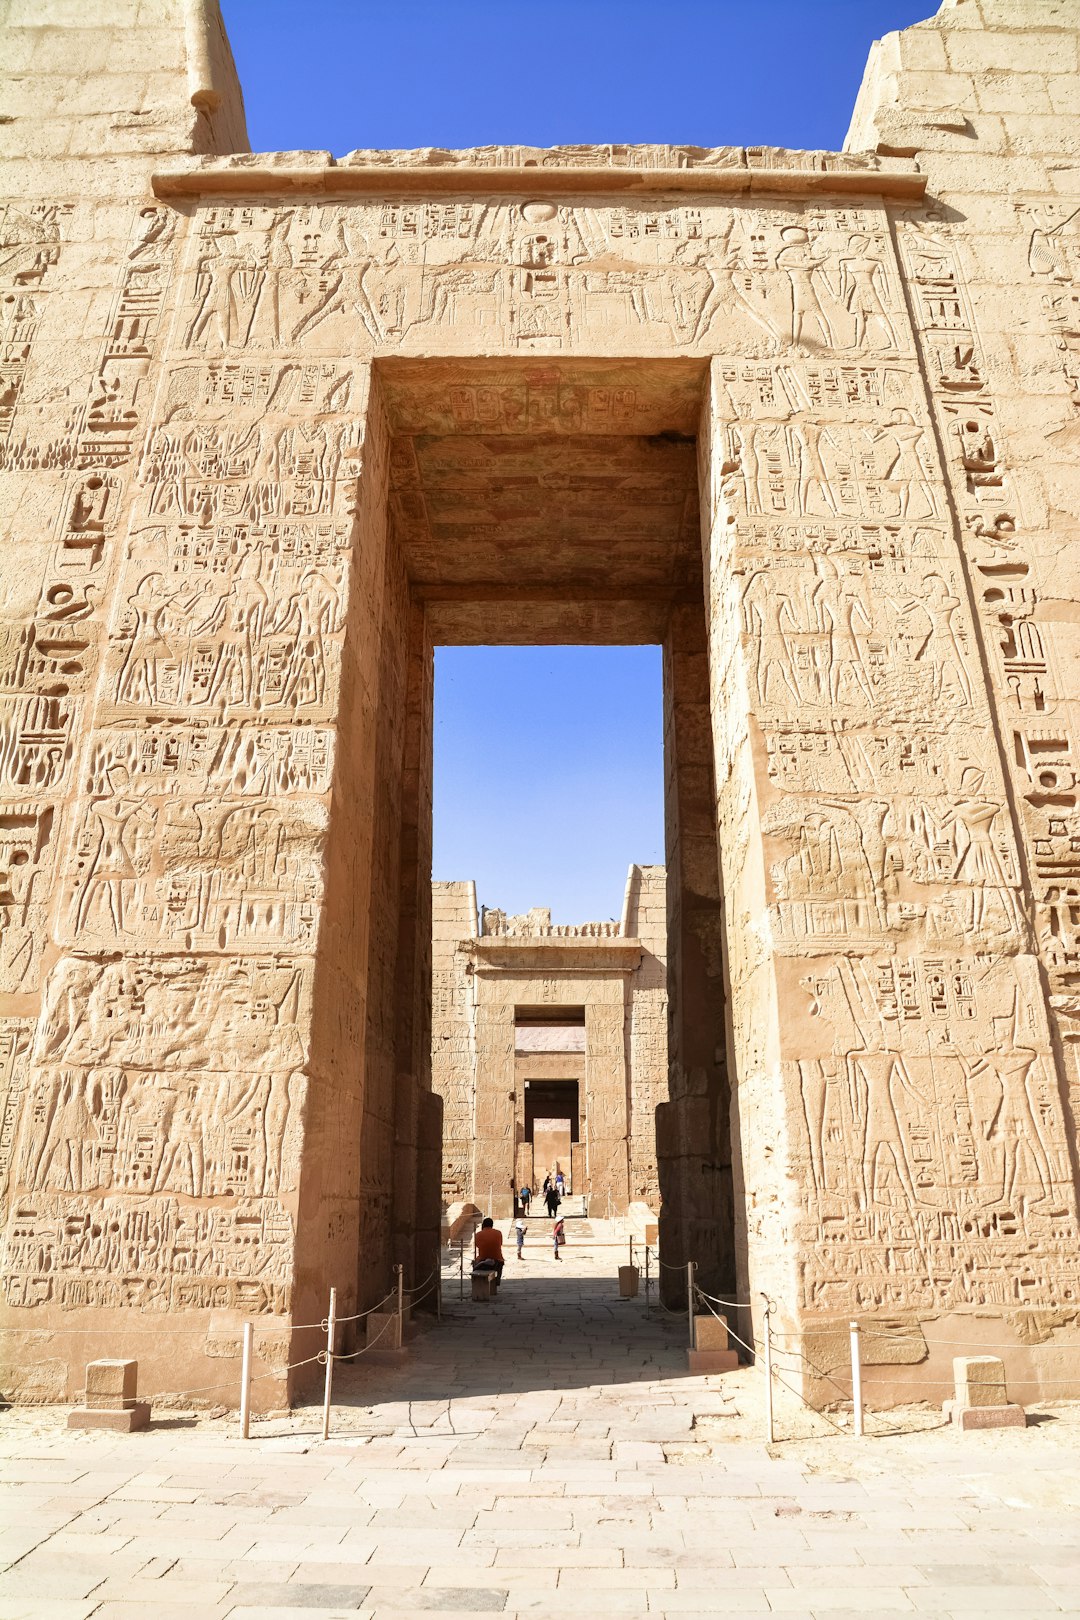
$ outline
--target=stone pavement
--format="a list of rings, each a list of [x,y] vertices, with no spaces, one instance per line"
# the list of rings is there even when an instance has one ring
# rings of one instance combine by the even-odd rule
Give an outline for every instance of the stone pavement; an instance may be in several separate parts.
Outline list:
[[[60,1411],[10,1411],[0,1443],[5,1519],[0,1615],[8,1620],[219,1620],[334,1620],[334,1616],[481,1615],[670,1616],[914,1613],[949,1620],[1080,1612],[1080,1405],[1052,1406],[1026,1431],[957,1435],[928,1407],[869,1419],[873,1432],[860,1442],[778,1393],[776,1444],[763,1445],[760,1368],[709,1378],[685,1376],[685,1321],[618,1300],[614,1274],[627,1249],[603,1222],[574,1230],[560,1264],[538,1240],[548,1223],[532,1219],[524,1263],[508,1259],[506,1283],[493,1305],[458,1303],[456,1268],[447,1271],[444,1320],[412,1343],[407,1368],[344,1366],[337,1371],[332,1441],[321,1443],[314,1408],[256,1423],[253,1441],[240,1440],[234,1417],[160,1411],[149,1432],[125,1437],[67,1431]]]

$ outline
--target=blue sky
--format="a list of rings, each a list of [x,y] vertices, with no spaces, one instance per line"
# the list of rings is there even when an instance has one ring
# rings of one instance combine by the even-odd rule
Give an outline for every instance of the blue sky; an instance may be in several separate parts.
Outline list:
[[[870,44],[878,36],[931,15],[935,0],[509,0],[221,0],[244,91],[253,149],[330,149],[336,156],[358,147],[465,146],[494,143],[672,142],[838,148],[842,143]],[[662,754],[660,653],[656,648],[483,648],[440,650],[436,663],[434,876],[477,878],[481,902],[514,910],[549,904],[558,922],[619,916],[628,863],[663,860]]]

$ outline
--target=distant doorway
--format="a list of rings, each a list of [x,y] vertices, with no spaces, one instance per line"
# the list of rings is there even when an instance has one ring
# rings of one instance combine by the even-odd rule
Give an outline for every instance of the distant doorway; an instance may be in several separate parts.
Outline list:
[[[562,1173],[566,1192],[574,1192],[574,1147],[581,1139],[579,1104],[579,1084],[578,1080],[526,1079],[524,1087],[523,1169],[528,1169],[530,1184],[535,1188],[542,1187],[544,1178]]]

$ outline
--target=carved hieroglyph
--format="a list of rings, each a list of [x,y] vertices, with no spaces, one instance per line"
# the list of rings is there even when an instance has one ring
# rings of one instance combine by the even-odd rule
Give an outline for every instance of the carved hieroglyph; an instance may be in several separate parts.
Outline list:
[[[1009,1342],[1066,1335],[1080,1305],[1076,1203],[1080,961],[1076,593],[1080,194],[1074,194],[1076,27],[1026,0],[949,0],[937,17],[876,47],[845,154],[661,146],[252,156],[216,7],[176,0],[153,39],[97,0],[84,20],[60,6],[14,7],[8,53],[25,109],[1,130],[6,201],[0,208],[0,1076],[7,1362],[39,1362],[60,1396],[94,1354],[122,1355],[139,1305],[171,1325],[159,1351],[137,1349],[147,1389],[211,1386],[248,1313],[260,1318],[261,1400],[284,1393],[287,1364],[313,1353],[329,1284],[347,1310],[379,1298],[396,1260],[423,1277],[435,1254],[440,1113],[430,1082],[430,1027],[451,1018],[450,987],[430,984],[431,652],[433,641],[662,640],[668,655],[670,973],[711,1000],[706,1018],[682,989],[671,1005],[663,1231],[701,1262],[729,1203],[726,1286],[769,1294],[793,1334],[823,1332],[855,1313],[922,1327],[946,1313],[989,1312]],[[140,112],[66,101],[64,79],[110,50],[146,78]],[[636,1043],[663,1046],[659,985],[650,1012],[594,1032],[614,1076]],[[505,1033],[493,1015],[474,1034],[505,1061]],[[631,1147],[630,1187],[651,1184],[652,1156]]]

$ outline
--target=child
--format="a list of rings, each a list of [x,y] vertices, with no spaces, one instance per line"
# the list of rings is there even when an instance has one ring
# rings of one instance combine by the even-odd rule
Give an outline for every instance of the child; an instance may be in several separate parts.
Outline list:
[[[561,1261],[560,1246],[565,1240],[564,1235],[564,1221],[560,1218],[555,1223],[553,1229],[553,1238],[554,1258]]]
[[[523,1257],[523,1247],[527,1228],[523,1219],[518,1218],[514,1224],[514,1231],[517,1248],[517,1257],[520,1261]]]

